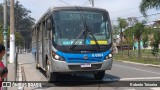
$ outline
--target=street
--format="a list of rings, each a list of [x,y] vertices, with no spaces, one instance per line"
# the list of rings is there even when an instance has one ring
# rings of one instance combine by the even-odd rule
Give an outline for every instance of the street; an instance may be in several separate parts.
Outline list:
[[[73,76],[69,75],[61,75],[61,76],[60,80],[71,81],[71,82],[64,83],[60,84],[46,83],[48,84],[42,85],[45,87],[33,88],[33,87],[31,88],[27,87],[23,89],[26,90],[48,90],[54,90],[52,89],[61,90],[160,90],[160,87],[114,87],[114,85],[118,83],[119,85],[120,83],[125,84],[123,81],[160,81],[160,68],[155,67],[151,67],[143,65],[132,64],[128,63],[114,61],[113,65],[112,70],[106,71],[106,74],[101,84],[99,81],[94,81],[92,73],[91,75],[87,75],[85,74]],[[28,81],[47,81],[46,76],[45,78],[45,73],[44,71],[40,69],[38,71],[35,67],[35,62],[33,57],[31,53],[27,53],[25,54],[19,54],[18,57],[18,61],[21,65],[20,66],[24,67],[24,70],[27,82]],[[85,83],[75,83],[79,81],[81,81],[80,82],[84,80],[86,80],[89,82]],[[110,81],[117,81],[115,82],[111,82],[110,84]],[[71,84],[68,84],[69,83]]]

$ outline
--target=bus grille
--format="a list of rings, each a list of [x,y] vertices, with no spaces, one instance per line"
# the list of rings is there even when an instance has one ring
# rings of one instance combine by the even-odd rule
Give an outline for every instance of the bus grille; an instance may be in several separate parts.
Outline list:
[[[72,70],[86,70],[99,69],[101,68],[102,64],[92,64],[91,67],[81,68],[81,66],[79,65],[68,65],[69,69]]]
[[[101,62],[101,59],[99,58],[91,58],[84,60],[86,59],[78,58],[68,58],[69,63],[70,62],[74,62],[72,63],[77,62]]]

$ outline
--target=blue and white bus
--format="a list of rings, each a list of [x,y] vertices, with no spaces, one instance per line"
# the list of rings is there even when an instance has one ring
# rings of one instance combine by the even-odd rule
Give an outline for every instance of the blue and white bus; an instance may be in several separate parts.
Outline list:
[[[36,64],[36,68],[40,67],[46,71],[46,74],[49,81],[56,81],[58,74],[63,73],[83,73],[81,72],[88,73],[93,73],[95,79],[99,80],[103,79],[106,70],[111,70],[112,66],[113,59],[112,58],[112,41],[111,28],[111,24],[108,12],[104,9],[88,7],[80,7],[74,6],[76,7],[54,7],[49,9],[39,20],[34,27],[32,31],[32,50],[33,54],[35,57]]]

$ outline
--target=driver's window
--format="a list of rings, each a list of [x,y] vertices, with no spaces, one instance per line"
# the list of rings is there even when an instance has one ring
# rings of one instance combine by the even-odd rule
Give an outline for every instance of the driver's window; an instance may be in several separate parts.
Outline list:
[[[106,30],[106,22],[102,22],[100,28],[100,32],[101,34],[105,34]]]

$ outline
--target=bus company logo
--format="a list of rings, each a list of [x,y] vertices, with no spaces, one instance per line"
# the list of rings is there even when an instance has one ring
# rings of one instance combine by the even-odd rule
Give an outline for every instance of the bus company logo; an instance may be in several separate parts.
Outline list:
[[[84,54],[83,59],[87,60],[89,58],[87,57],[89,56],[85,55]]]

